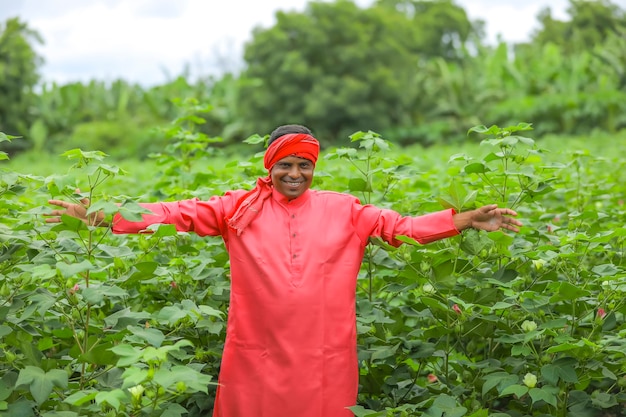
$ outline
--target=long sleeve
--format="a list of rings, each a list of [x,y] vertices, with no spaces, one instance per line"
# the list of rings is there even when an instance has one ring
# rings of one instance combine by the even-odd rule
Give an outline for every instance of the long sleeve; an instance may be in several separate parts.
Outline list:
[[[380,237],[390,244],[397,247],[403,243],[395,238],[401,235],[410,237],[423,244],[454,236],[460,233],[455,227],[453,219],[454,210],[449,209],[418,216],[403,216],[392,210],[382,209],[369,205],[356,208],[354,215],[357,232],[363,240],[369,237]]]
[[[152,224],[170,224],[175,225],[177,231],[184,232],[194,232],[201,236],[224,236],[227,231],[227,226],[224,219],[233,207],[242,191],[227,192],[223,197],[213,197],[207,201],[202,201],[197,198],[172,202],[148,203],[141,203],[141,206],[151,211],[153,214],[144,214],[141,221],[135,222],[124,219],[119,213],[114,217],[112,231],[117,234],[140,233]]]

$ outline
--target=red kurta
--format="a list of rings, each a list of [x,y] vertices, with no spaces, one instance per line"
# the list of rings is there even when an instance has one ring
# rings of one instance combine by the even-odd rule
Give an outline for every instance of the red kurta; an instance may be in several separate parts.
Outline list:
[[[214,417],[349,417],[354,415],[346,408],[355,405],[358,386],[355,301],[357,277],[369,236],[377,236],[396,246],[400,245],[395,236],[406,235],[424,243],[459,234],[452,221],[452,209],[417,217],[403,217],[393,211],[362,204],[353,196],[334,192],[309,190],[291,202],[275,190],[257,217],[239,236],[227,227],[224,219],[245,191],[232,191],[204,202],[197,199],[166,203],[142,204],[156,214],[144,216],[144,222],[129,222],[117,216],[113,229],[114,233],[136,233],[155,223],[174,224],[179,231],[193,231],[199,235],[222,236],[230,257],[232,283],[226,341],[221,365]]]

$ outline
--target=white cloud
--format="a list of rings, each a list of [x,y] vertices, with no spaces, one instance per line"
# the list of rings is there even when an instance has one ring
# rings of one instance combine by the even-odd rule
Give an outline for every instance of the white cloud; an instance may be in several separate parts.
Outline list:
[[[536,1],[501,0],[497,2],[490,0],[456,0],[466,10],[470,19],[481,19],[486,21],[487,40],[495,43],[500,35],[507,42],[516,43],[525,41],[538,26],[537,15],[548,6],[551,10],[553,17],[557,19],[569,19],[565,11],[570,1],[564,0]]]

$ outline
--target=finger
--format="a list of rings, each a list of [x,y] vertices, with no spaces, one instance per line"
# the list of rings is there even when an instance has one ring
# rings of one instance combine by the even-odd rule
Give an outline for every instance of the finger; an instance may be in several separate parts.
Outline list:
[[[69,205],[70,204],[66,202],[61,200],[48,200],[48,203],[52,205],[55,205],[60,207],[67,208]]]
[[[53,217],[49,218],[46,218],[45,221],[47,223],[60,223],[61,221],[62,220],[58,217]]]
[[[519,230],[517,226],[516,228],[517,223],[514,223],[513,222],[503,225],[508,229],[514,232],[519,232]]]
[[[496,210],[497,210],[497,204],[489,204],[491,205],[486,205],[482,207],[481,208],[484,213],[488,213],[493,211]]]

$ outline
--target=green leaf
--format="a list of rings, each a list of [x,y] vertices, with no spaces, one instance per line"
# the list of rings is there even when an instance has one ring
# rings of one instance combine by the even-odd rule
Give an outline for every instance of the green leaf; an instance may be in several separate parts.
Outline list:
[[[87,214],[90,214],[102,211],[106,215],[111,215],[117,213],[119,210],[119,206],[114,203],[106,201],[96,201],[90,205],[87,211]]]
[[[396,355],[397,350],[400,345],[400,343],[399,343],[394,346],[385,347],[379,348],[374,350],[371,356],[371,360],[376,360],[385,359],[393,356]]]
[[[615,265],[611,264],[603,264],[601,265],[597,265],[592,268],[592,272],[593,272],[598,275],[603,277],[610,276],[614,276],[619,273],[619,270]]]
[[[66,159],[83,159],[87,161],[96,160],[102,160],[108,155],[101,151],[83,151],[80,149],[76,148],[67,151],[60,155],[68,158]]]
[[[199,392],[208,393],[208,385],[211,384],[211,376],[204,374],[185,366],[174,366],[170,369],[164,369],[162,368],[155,372],[154,377],[154,381],[165,388],[168,388],[173,386],[179,382],[184,382],[189,390]]]
[[[480,409],[468,416],[466,417],[490,417],[489,410],[485,409]],[[491,414],[492,417],[494,417],[494,414]]]
[[[157,224],[151,225],[146,228],[154,232],[153,237],[161,237],[174,236],[179,235],[175,225]]]
[[[98,405],[104,404],[108,404],[116,410],[119,411],[122,402],[128,401],[129,394],[124,391],[120,389],[115,389],[108,392],[100,392],[95,396],[95,400]]]
[[[371,184],[361,178],[351,178],[348,183],[348,187],[351,192],[371,192],[372,190]]]
[[[189,412],[187,409],[176,403],[169,403],[169,405],[165,406],[164,410],[160,417],[182,417],[189,414]]]
[[[143,220],[143,214],[154,214],[153,212],[143,207],[139,204],[131,200],[126,200],[119,208],[119,212],[122,217],[127,220],[133,222],[138,222]]]
[[[388,414],[384,411],[380,411],[380,412],[367,409],[359,405],[355,406],[348,407],[348,409],[353,413],[355,417],[384,417]]]
[[[41,417],[79,417],[79,415],[77,412],[69,411],[60,411],[52,410],[54,411],[49,411],[41,413]]]
[[[11,141],[11,140],[16,138],[20,138],[20,136],[14,136],[6,134],[2,132],[0,132],[0,142],[7,141]]]
[[[579,349],[580,348],[584,346],[584,342],[583,341],[579,341],[575,343],[561,343],[557,345],[553,346],[552,346],[545,351],[548,353],[555,353],[562,352]]]
[[[511,303],[505,302],[497,302],[490,308],[493,310],[507,310],[516,305]]]
[[[0,324],[0,338],[4,338],[3,337],[8,335],[13,331],[12,328],[6,325],[2,324],[1,326]]]
[[[593,405],[600,408],[605,409],[617,406],[618,402],[615,396],[611,394],[602,392],[595,391],[592,396],[592,401],[591,401]]]
[[[183,311],[177,306],[166,306],[159,311],[155,316],[155,317],[160,323],[173,325],[180,320],[187,317],[187,312]]]
[[[264,143],[266,138],[265,136],[261,136],[257,134],[254,134],[243,140],[243,142],[249,144],[254,145]]]
[[[416,240],[410,237],[402,235],[398,235],[394,237],[396,240],[415,246],[424,246],[421,244]],[[392,246],[383,241],[379,238],[371,238],[378,244],[386,249],[391,250],[396,249]]]
[[[165,335],[159,330],[154,328],[148,328],[136,326],[128,326],[128,329],[132,335],[133,339],[140,339],[146,342],[155,347],[160,347],[165,339]]]
[[[540,388],[534,388],[530,389],[529,394],[532,400],[533,405],[534,404],[539,401],[543,401],[553,406],[553,407],[557,407],[557,395],[549,389],[544,387]],[[558,393],[558,388],[557,391]]]
[[[528,387],[518,384],[514,384],[505,388],[501,391],[500,396],[514,395],[520,398],[523,396],[528,393]]]
[[[482,134],[495,134],[499,132],[500,132],[500,128],[496,125],[492,125],[492,126],[488,128],[484,125],[478,125],[469,129],[467,133],[470,134],[468,133],[474,132]]]
[[[69,278],[87,271],[95,269],[94,267],[87,259],[79,263],[68,264],[65,262],[57,262],[56,267],[61,274],[64,278]]]
[[[147,380],[149,373],[147,369],[142,369],[135,367],[128,367],[122,375],[123,381],[121,388],[126,389],[141,384]]]
[[[440,196],[438,200],[445,208],[453,208],[456,212],[461,212],[467,204],[471,202],[475,199],[476,193],[474,190],[468,194],[463,183],[457,180],[453,180],[450,184],[448,190],[448,194]]]
[[[433,314],[437,311],[448,313],[450,311],[449,307],[438,300],[433,298],[422,296],[419,300],[424,304],[430,309]]]
[[[30,391],[37,403],[40,404],[47,400],[54,386],[65,389],[68,382],[68,376],[66,372],[62,370],[54,369],[47,372],[40,368],[32,366],[27,366],[20,371],[18,378],[16,382],[16,386],[26,384],[30,385]]]
[[[485,173],[490,171],[490,170],[485,164],[481,163],[472,163],[465,166],[464,171],[469,174],[475,173],[476,174],[480,174]]]
[[[470,229],[464,232],[460,247],[465,253],[472,255],[476,255],[480,254],[483,250],[487,249],[493,246],[493,241],[490,240],[485,234],[473,229]]]
[[[551,297],[550,301],[554,303],[560,301],[569,301],[578,299],[585,296],[589,296],[590,292],[584,289],[579,286],[574,285],[568,282],[561,282],[558,288],[558,293]]]
[[[511,385],[516,384],[519,380],[518,376],[510,374],[506,372],[493,372],[484,377],[485,381],[482,388],[482,396],[486,395],[491,389],[497,387],[498,392],[500,392],[505,388]]]
[[[557,386],[559,379],[569,383],[578,383],[578,377],[574,368],[573,365],[567,365],[562,362],[554,362],[556,363],[544,365],[541,369],[541,375],[546,381],[552,385]]]
[[[76,233],[83,230],[88,230],[87,225],[81,220],[75,217],[64,214],[60,217],[62,222],[57,224],[56,226],[52,227],[52,230],[57,232],[64,231],[70,231]]]
[[[525,145],[529,146],[533,146],[535,143],[535,141],[533,139],[525,137],[519,136],[510,136],[511,138],[515,138],[516,140],[517,141],[522,143]]]
[[[435,415],[442,415],[448,417],[460,417],[465,416],[467,412],[467,408],[459,406],[456,399],[450,395],[444,394],[439,394],[435,399],[432,405],[426,413],[435,413]]]
[[[141,350],[136,348],[129,344],[121,344],[111,348],[111,351],[120,357],[117,363],[117,367],[124,367],[132,365],[138,362],[142,358],[143,354]]]

